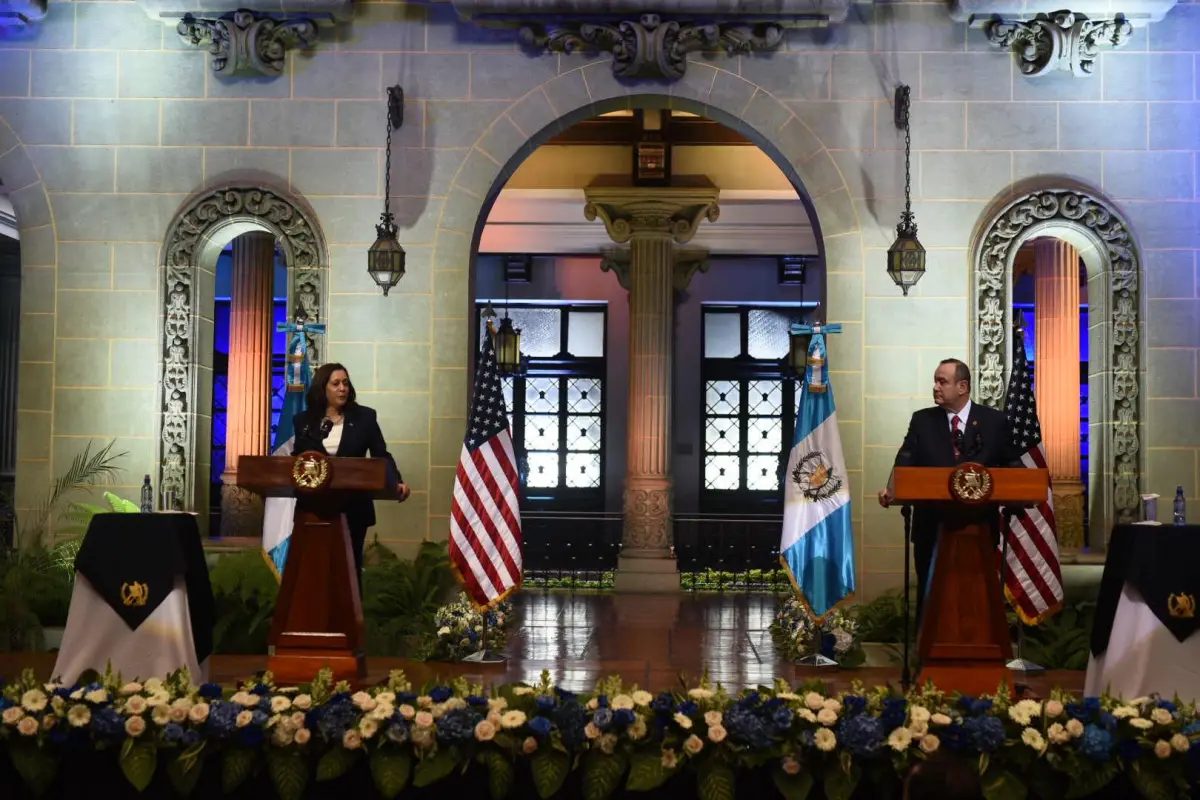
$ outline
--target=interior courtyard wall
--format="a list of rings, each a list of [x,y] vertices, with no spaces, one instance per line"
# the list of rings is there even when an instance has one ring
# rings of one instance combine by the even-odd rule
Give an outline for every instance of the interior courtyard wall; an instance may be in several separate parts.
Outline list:
[[[211,74],[208,54],[183,47],[171,27],[150,21],[133,2],[51,3],[47,18],[25,35],[0,39],[0,181],[28,184],[16,193],[30,297],[23,308],[18,505],[28,510],[83,440],[115,438],[131,455],[127,474],[153,473],[158,365],[157,253],[169,222],[186,198],[208,184],[257,178],[290,188],[310,203],[331,245],[328,356],[372,368],[355,372],[365,402],[374,406],[415,494],[408,503],[384,508],[379,535],[401,550],[424,538],[444,538],[459,427],[466,410],[472,236],[491,186],[529,138],[566,115],[586,115],[630,91],[613,79],[606,57],[526,55],[511,37],[457,25],[450,5],[361,4],[352,23],[326,35],[314,52],[289,55],[282,78],[226,81]],[[844,448],[861,454],[862,473],[853,472],[862,594],[868,597],[901,582],[900,514],[880,511],[874,502],[912,410],[928,404],[928,376],[940,358],[970,353],[969,249],[986,207],[1024,178],[1059,175],[1095,187],[1119,205],[1132,227],[1144,259],[1145,488],[1167,495],[1180,483],[1195,506],[1200,435],[1195,360],[1200,340],[1195,253],[1200,244],[1194,162],[1200,130],[1194,75],[1200,32],[1200,5],[1181,4],[1118,51],[1102,53],[1095,76],[1024,78],[1010,53],[995,51],[980,32],[952,22],[941,3],[857,4],[846,22],[826,32],[790,32],[784,51],[743,58],[694,56],[684,79],[652,90],[738,119],[788,164],[814,200],[827,262],[827,319],[846,325],[831,345],[838,399],[861,398],[860,432],[843,425]],[[406,91],[406,124],[394,137],[392,189],[410,271],[386,299],[367,277],[363,263],[381,206],[385,86],[400,83]],[[905,299],[884,273],[884,259],[903,200],[903,140],[892,124],[891,100],[897,83],[913,86],[913,206],[928,255],[928,274]]]

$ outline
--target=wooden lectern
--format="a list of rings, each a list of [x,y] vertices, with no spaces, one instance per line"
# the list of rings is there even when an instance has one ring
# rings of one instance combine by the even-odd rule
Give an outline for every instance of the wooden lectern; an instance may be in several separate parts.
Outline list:
[[[918,639],[918,685],[930,679],[939,689],[976,695],[994,693],[1006,675],[1006,664],[1013,654],[999,575],[1000,555],[993,530],[999,526],[1000,506],[1026,506],[1046,500],[1049,476],[1046,470],[1019,468],[989,469],[978,463],[966,463],[953,467],[896,467],[893,488],[896,503],[938,504],[942,522],[930,588],[926,596]]]
[[[347,524],[341,512],[347,492],[364,492],[383,499],[395,496],[388,488],[387,463],[384,459],[327,457],[314,451],[292,456],[240,456],[238,463],[238,485],[265,496],[293,496],[297,499],[291,541],[269,638],[272,650],[267,667],[281,685],[310,682],[322,667],[332,668],[335,680],[361,681],[366,675],[364,622],[359,589]]]

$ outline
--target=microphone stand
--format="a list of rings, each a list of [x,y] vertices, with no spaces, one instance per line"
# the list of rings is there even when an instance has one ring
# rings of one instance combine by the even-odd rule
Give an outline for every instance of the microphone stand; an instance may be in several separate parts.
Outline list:
[[[909,628],[910,606],[911,536],[912,505],[906,504],[901,507],[905,530],[904,555],[904,592],[902,604],[904,621],[903,628],[903,659],[901,675],[902,690],[906,693],[910,690],[912,681],[910,669],[910,645]]]
[[[1011,671],[1029,674],[1042,674],[1046,669],[1036,663],[1020,657],[1023,648],[1024,634],[1024,626],[1018,615],[1017,657],[1006,664],[1006,668]],[[1002,558],[1000,572],[1001,592],[1005,592],[1008,548],[1008,538],[1007,531],[1011,529],[1013,520],[1021,514],[1021,508],[1005,507],[1003,511],[1005,528],[1000,531],[1002,542]]]

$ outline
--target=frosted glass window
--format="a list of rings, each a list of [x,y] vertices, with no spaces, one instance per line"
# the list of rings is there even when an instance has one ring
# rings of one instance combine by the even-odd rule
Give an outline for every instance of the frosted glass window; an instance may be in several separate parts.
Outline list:
[[[559,409],[559,380],[555,378],[531,378],[526,380],[526,389],[525,412],[530,413],[557,413]]]
[[[741,354],[740,313],[731,313],[705,312],[704,317],[704,358],[735,358]]]
[[[705,463],[705,488],[716,490],[733,490],[738,489],[740,484],[739,469],[739,460],[737,456],[723,455],[706,456]]]
[[[596,453],[567,453],[566,458],[566,486],[574,488],[595,488],[600,486],[600,455]]]
[[[524,442],[527,450],[557,450],[559,443],[559,419],[557,415],[549,414],[526,414],[524,422]]]
[[[571,355],[580,358],[603,357],[605,352],[604,325],[605,315],[603,311],[583,311],[571,310],[568,315],[568,351]]]
[[[718,415],[739,414],[741,409],[740,396],[740,385],[735,381],[708,381],[706,388],[706,405],[708,414]]]
[[[600,413],[602,398],[601,381],[597,379],[568,379],[567,398],[568,410],[572,413]]]
[[[553,488],[559,486],[559,454],[555,452],[547,453],[543,452],[535,453],[530,452],[528,456],[529,471],[527,481],[527,486],[539,488]]]
[[[553,308],[530,308],[512,307],[507,310],[514,328],[520,331],[520,343],[522,355],[547,358],[558,355],[561,350],[561,320],[562,310]],[[497,330],[505,314],[504,306],[493,306],[499,316],[491,322]],[[481,320],[479,344],[483,342],[483,336],[487,329],[486,320]]]
[[[747,489],[761,491],[768,491],[777,490],[780,486],[779,474],[780,460],[778,456],[752,455],[747,458]]]
[[[787,355],[789,348],[789,331],[792,320],[790,316],[777,311],[756,309],[748,311],[748,354],[755,359],[778,359]]]

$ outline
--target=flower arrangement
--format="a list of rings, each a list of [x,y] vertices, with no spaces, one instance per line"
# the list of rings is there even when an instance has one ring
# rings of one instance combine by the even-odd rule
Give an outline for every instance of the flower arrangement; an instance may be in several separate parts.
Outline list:
[[[865,660],[865,655],[858,633],[858,624],[855,617],[844,611],[836,610],[827,615],[821,624],[817,623],[806,605],[798,597],[792,596],[781,605],[771,626],[771,633],[776,646],[784,657],[793,660],[818,654],[837,661],[840,666],[850,668],[861,666]]]
[[[485,618],[471,603],[464,592],[455,602],[439,607],[434,616],[434,623],[437,627],[436,640],[433,645],[432,660],[456,662],[479,650]],[[512,614],[512,602],[504,601],[486,613],[488,648],[499,651],[505,645],[507,636],[506,625]]]
[[[0,704],[0,744],[30,789],[44,790],[56,779],[58,760],[81,748],[112,750],[128,782],[143,791],[161,768],[182,795],[191,790],[203,770],[218,769],[224,792],[234,792],[263,761],[276,792],[285,800],[300,798],[311,780],[327,781],[365,765],[380,795],[394,799],[408,786],[427,787],[472,769],[484,770],[493,800],[508,796],[523,761],[540,798],[554,797],[574,770],[580,770],[588,798],[604,798],[620,788],[648,792],[681,773],[695,777],[701,799],[732,797],[739,772],[765,770],[785,797],[805,797],[818,781],[830,800],[848,800],[860,786],[875,797],[875,787],[893,787],[914,763],[940,751],[978,765],[989,799],[1087,797],[1123,776],[1137,793],[1149,798],[1187,797],[1200,771],[1200,727],[1195,706],[1155,699],[1073,698],[1056,692],[1045,701],[947,695],[929,686],[906,697],[887,688],[830,694],[817,683],[794,688],[783,682],[734,695],[705,681],[684,691],[653,693],[607,678],[588,696],[554,688],[546,672],[536,685],[506,685],[488,692],[463,680],[417,690],[397,671],[382,685],[354,693],[322,672],[309,687],[276,687],[270,675],[234,688],[192,685],[186,672],[142,683],[125,683],[111,673],[79,686],[42,685],[28,670],[19,681],[5,686]]]

